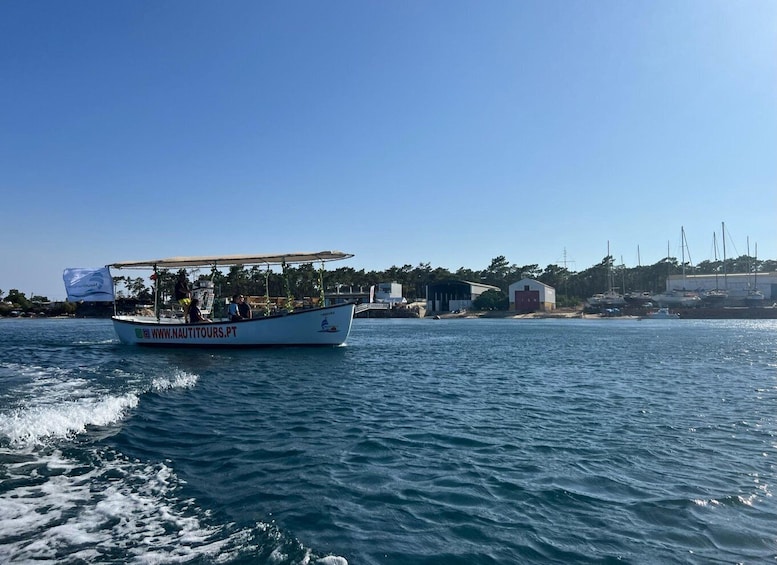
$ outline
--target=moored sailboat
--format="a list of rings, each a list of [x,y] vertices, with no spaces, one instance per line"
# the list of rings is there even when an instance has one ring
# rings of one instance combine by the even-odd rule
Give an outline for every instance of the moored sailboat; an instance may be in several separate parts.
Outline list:
[[[764,293],[757,288],[757,272],[758,268],[757,259],[757,242],[754,250],[756,255],[754,263],[750,268],[753,274],[753,280],[752,285],[748,287],[744,301],[747,306],[753,308],[757,308],[763,306],[765,298]],[[749,256],[749,237],[748,239],[748,258]]]
[[[716,264],[715,271],[715,288],[704,291],[701,295],[701,299],[705,305],[714,306],[721,306],[728,298],[728,291],[724,288],[720,288],[718,282],[718,271],[719,267]],[[715,233],[713,231],[713,250],[715,263],[717,264],[718,259],[717,254],[717,242]],[[723,268],[725,274],[725,239],[724,244]],[[721,228],[725,230],[723,223]],[[725,231],[723,231],[723,237],[725,237]]]
[[[612,270],[613,259],[610,253],[609,241],[608,240],[607,253],[607,274],[608,290],[602,293],[596,293],[587,299],[587,303],[590,308],[598,309],[609,308],[619,308],[625,305],[626,301],[623,295],[617,292],[614,286],[614,282]]]
[[[653,295],[653,301],[661,307],[681,307],[686,308],[699,306],[701,303],[701,299],[697,291],[686,289],[686,274],[685,251],[687,243],[683,226],[681,228],[681,250],[682,258],[681,262],[682,274],[682,288],[669,290],[663,293]],[[669,246],[667,246],[667,265],[669,261]]]

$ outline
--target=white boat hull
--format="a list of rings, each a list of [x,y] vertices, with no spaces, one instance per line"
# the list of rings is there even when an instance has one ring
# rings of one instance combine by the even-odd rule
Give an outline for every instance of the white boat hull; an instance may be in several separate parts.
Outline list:
[[[125,316],[116,316],[112,318],[115,330],[121,342],[126,344],[144,346],[185,347],[264,347],[291,346],[339,346],[345,343],[350,332],[354,311],[354,304],[345,304],[335,306],[298,311],[287,314],[256,318],[240,322],[218,321],[210,323],[186,324],[178,319],[157,319],[153,317]]]
[[[625,305],[626,301],[622,295],[612,291],[606,291],[608,292],[596,294],[588,299],[589,306],[594,307],[621,307]]]
[[[675,291],[667,293],[654,295],[653,298],[655,303],[662,307],[686,307],[684,308],[699,306],[701,303],[701,299],[696,293],[690,292]]]
[[[680,314],[670,312],[669,308],[660,308],[653,312],[648,313],[646,317],[650,319],[676,319],[680,318]]]

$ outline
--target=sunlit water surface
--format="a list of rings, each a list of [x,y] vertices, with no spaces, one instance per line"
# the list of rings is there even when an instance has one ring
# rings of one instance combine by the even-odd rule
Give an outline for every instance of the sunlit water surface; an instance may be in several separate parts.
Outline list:
[[[0,320],[0,562],[121,563],[415,564],[771,562],[777,554],[777,502],[774,497],[777,418],[777,323],[770,321],[608,320],[424,320],[355,320],[348,346],[336,349],[214,350],[146,350],[118,344],[108,320]]]

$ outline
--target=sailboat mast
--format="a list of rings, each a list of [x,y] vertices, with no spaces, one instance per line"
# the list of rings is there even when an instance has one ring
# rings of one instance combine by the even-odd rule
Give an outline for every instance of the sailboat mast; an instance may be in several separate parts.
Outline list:
[[[726,255],[725,232],[725,225],[722,221],[722,239],[723,247],[722,245],[723,253],[723,271],[724,285],[724,289],[727,290],[727,278],[726,259]]]
[[[716,263],[718,259],[717,255],[717,251],[716,234],[717,233],[713,232],[713,243],[714,259]],[[718,284],[718,269],[716,266],[715,271],[715,289],[717,290],[719,285]]]
[[[625,282],[625,274],[626,270],[625,268],[625,264],[623,260],[623,256],[621,254],[621,266],[622,282],[621,293],[625,293],[626,289]]]
[[[748,265],[747,270],[748,268],[748,273],[749,275],[752,270],[752,266],[750,258],[749,235],[746,239],[747,251],[747,261]],[[748,284],[749,286],[749,281]]]
[[[750,237],[748,234],[747,239],[747,273],[748,275],[753,272],[753,263],[750,259]],[[750,286],[750,277],[746,277],[748,278],[747,285],[748,286]]]
[[[684,228],[685,227],[681,226],[681,241],[682,273],[683,289],[687,288],[686,287],[686,282],[685,259],[685,239]]]

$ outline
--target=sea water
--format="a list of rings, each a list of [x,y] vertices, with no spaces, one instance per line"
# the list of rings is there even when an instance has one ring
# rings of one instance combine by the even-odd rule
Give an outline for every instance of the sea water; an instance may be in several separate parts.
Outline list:
[[[118,344],[108,320],[48,320],[0,319],[0,563],[43,563],[474,564],[519,563],[773,563],[777,554],[777,502],[774,495],[777,448],[777,324],[773,321],[611,320],[356,320],[347,346],[333,349],[199,350],[149,350]]]

